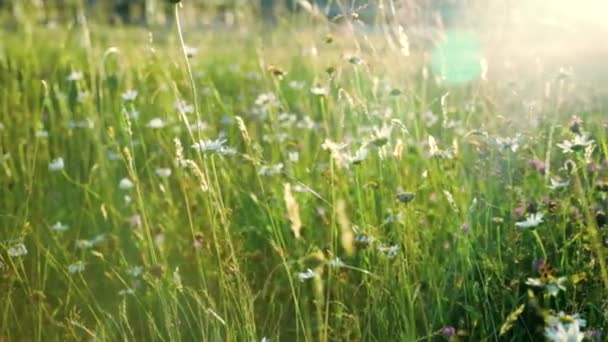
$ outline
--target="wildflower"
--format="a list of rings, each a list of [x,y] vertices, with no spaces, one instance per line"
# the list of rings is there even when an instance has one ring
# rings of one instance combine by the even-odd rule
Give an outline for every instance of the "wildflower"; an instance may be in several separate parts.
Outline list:
[[[177,111],[181,113],[188,114],[194,113],[194,106],[187,103],[186,101],[182,100],[177,100],[174,104],[173,106]]]
[[[561,148],[563,153],[570,153],[583,150],[588,147],[593,145],[594,141],[589,139],[584,135],[577,135],[571,140],[565,140],[561,143],[558,143],[557,146]]]
[[[261,166],[259,171],[258,172],[259,175],[266,176],[272,176],[278,174],[282,172],[284,166],[282,162],[274,165],[265,165]]]
[[[528,161],[528,167],[529,167],[541,173],[543,175],[546,169],[546,165],[544,161],[537,159],[532,159]]]
[[[271,74],[279,79],[282,79],[287,73],[286,71],[279,67],[274,65],[268,65],[267,67],[267,71]]]
[[[79,71],[72,71],[66,78],[66,80],[71,81],[77,81],[82,79],[83,77],[83,73]]]
[[[361,147],[352,155],[344,151],[349,144],[343,143],[337,143],[330,140],[326,139],[321,147],[325,150],[329,150],[332,158],[340,168],[348,168],[352,164],[358,164],[367,158],[368,150],[363,146]]]
[[[512,137],[489,137],[490,142],[499,147],[499,149],[504,150],[510,149],[514,153],[518,151],[520,147],[522,139],[522,135],[519,133]]]
[[[79,261],[79,262],[72,264],[68,266],[68,272],[71,274],[73,274],[81,272],[85,270],[85,265],[83,262]]]
[[[329,89],[325,87],[319,86],[315,86],[311,88],[310,91],[313,95],[320,96],[327,96],[329,93]]]
[[[560,291],[566,291],[565,283],[567,282],[567,277],[561,277],[557,278],[553,276],[547,276],[549,277],[533,278],[528,278],[525,283],[530,286],[535,287],[542,288],[546,289],[551,296],[556,296]]]
[[[139,214],[135,214],[129,218],[129,224],[133,227],[141,226],[142,222],[141,216]]]
[[[561,182],[557,179],[553,178],[550,179],[551,184],[548,187],[552,190],[556,190],[556,189],[568,187],[570,185],[570,181],[565,181]]]
[[[544,268],[547,263],[546,263],[545,259],[541,258],[537,259],[535,259],[532,263],[532,267],[534,271],[540,272],[542,268]]]
[[[48,167],[49,171],[50,171],[54,172],[63,170],[64,166],[64,163],[63,158],[59,157],[59,158],[54,159],[50,162]]]
[[[148,128],[157,129],[163,128],[165,126],[165,122],[160,118],[154,118],[148,122],[147,126]]]
[[[49,228],[52,230],[58,232],[63,232],[65,231],[70,227],[64,224],[59,221],[58,221]]]
[[[279,104],[279,103],[276,97],[273,92],[269,92],[267,93],[263,93],[259,94],[255,101],[255,105],[259,107],[266,107],[264,108],[275,106]]]
[[[385,218],[383,222],[384,223],[386,224],[399,222],[402,221],[403,217],[403,215],[401,212],[395,215],[390,215]]]
[[[236,154],[236,150],[233,148],[224,145],[227,140],[222,138],[214,140],[202,140],[192,145],[192,148],[200,152],[216,153],[222,155],[232,155]]]
[[[526,220],[515,223],[515,226],[521,228],[531,228],[535,227],[539,225],[543,222],[542,217],[543,219],[543,214],[541,213],[534,213],[536,214],[531,214],[527,216]]]
[[[356,245],[360,248],[366,248],[372,244],[375,240],[374,237],[363,234],[357,234],[354,239],[355,245]]]
[[[364,161],[367,157],[368,153],[368,149],[364,148],[366,147],[361,146],[355,153],[354,155],[346,155],[346,160],[351,164],[355,164],[353,165],[359,164]]]
[[[327,262],[330,267],[332,267],[337,268],[342,267],[346,265],[340,258],[336,257]]]
[[[453,157],[452,153],[450,151],[446,150],[440,150],[437,143],[436,139],[431,135],[430,134],[428,138],[429,152],[429,157],[433,158],[448,159],[452,159]]]
[[[424,121],[427,127],[431,127],[432,126],[439,121],[439,117],[436,115],[431,111],[427,111],[422,114],[422,118]]]
[[[135,90],[132,89],[128,90],[122,94],[122,99],[125,101],[131,101],[135,100],[138,95],[138,92]]]
[[[168,178],[172,174],[172,170],[169,168],[157,168],[156,167],[155,172],[158,177],[164,178]]]
[[[590,340],[598,342],[602,340],[602,331],[599,329],[593,329],[589,331],[588,330],[587,335]]]
[[[205,131],[209,129],[209,127],[208,123],[201,120],[198,120],[193,123],[190,124],[190,128],[191,128],[193,132],[200,132]]]
[[[199,52],[198,48],[193,47],[185,45],[184,48],[185,53],[188,58],[191,58],[197,55]],[[178,3],[182,0],[170,0],[174,3]]]
[[[580,314],[576,313],[572,315],[564,313],[565,312],[561,311],[556,315],[551,315],[548,320],[549,320],[549,325],[562,324],[567,328],[571,324],[576,323],[580,327],[586,327],[586,320],[580,317]]]
[[[410,192],[401,192],[396,195],[398,201],[402,203],[408,203],[412,201],[415,197],[415,194]]]
[[[469,233],[471,228],[470,223],[466,222],[461,225],[461,229],[463,233],[467,234]]]
[[[390,259],[394,258],[397,254],[399,250],[399,246],[397,245],[393,245],[389,246],[379,245],[377,248],[378,252],[384,253]]]
[[[142,275],[144,271],[144,268],[141,266],[134,266],[127,270],[127,274],[131,275],[131,276],[136,278]]]
[[[579,117],[577,116],[573,116],[570,122],[569,127],[570,131],[576,134],[581,134],[581,129],[583,124],[583,120]]]
[[[118,295],[123,296],[130,295],[134,295],[135,293],[135,292],[132,288],[129,288],[121,290],[118,293]]]
[[[545,328],[545,336],[549,341],[556,342],[579,342],[583,340],[586,335],[579,329],[585,326],[586,324],[585,320],[578,318],[578,315],[573,316],[563,315],[560,313],[561,317],[552,317],[548,327]]]
[[[85,240],[81,239],[76,241],[76,247],[80,249],[86,249],[94,247],[100,244],[106,240],[104,239],[106,239],[104,234],[100,234],[89,240]]]
[[[28,252],[26,246],[21,242],[17,242],[7,249],[7,254],[11,257],[18,257],[26,255]]]
[[[87,118],[81,121],[77,121],[71,120],[68,122],[68,127],[72,129],[83,128],[92,128],[95,126],[94,125],[93,121]]]
[[[88,240],[81,239],[76,241],[76,247],[79,249],[85,249],[92,248],[93,246],[93,244]]]
[[[119,189],[123,190],[127,190],[133,188],[134,184],[129,178],[124,178],[120,180],[119,185]]]
[[[297,277],[300,282],[304,282],[304,281],[312,278],[316,276],[316,273],[312,270],[309,267],[306,272],[299,272],[297,275]]]
[[[291,89],[298,90],[304,89],[305,83],[300,81],[293,80],[289,82],[288,85]]]
[[[295,151],[293,152],[289,152],[288,155],[289,160],[294,163],[299,161],[299,152]]]
[[[452,337],[456,335],[456,329],[452,326],[444,326],[440,331],[443,336],[448,337]]]

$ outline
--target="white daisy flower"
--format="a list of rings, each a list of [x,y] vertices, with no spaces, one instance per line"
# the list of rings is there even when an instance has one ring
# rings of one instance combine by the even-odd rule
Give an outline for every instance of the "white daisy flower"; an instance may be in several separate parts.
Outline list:
[[[119,189],[123,190],[127,190],[133,188],[134,184],[129,178],[124,178],[120,180],[119,185]]]
[[[579,342],[584,339],[585,335],[580,329],[586,326],[586,320],[582,319],[579,314],[569,315],[561,312],[556,316],[551,316],[548,321],[548,325],[545,329],[545,335],[549,341],[556,342]]]
[[[173,106],[177,111],[185,114],[189,114],[194,113],[194,106],[189,104],[184,100],[177,100],[174,104]]]
[[[169,168],[156,168],[155,172],[158,177],[164,178],[168,178],[172,174],[172,170]]]
[[[378,245],[377,248],[378,252],[386,254],[386,256],[390,259],[394,258],[398,253],[399,249],[399,246],[397,245],[386,246],[382,245]]]
[[[558,277],[560,278],[551,277],[550,279],[538,278],[528,278],[525,283],[529,286],[541,288],[545,288],[550,295],[555,297],[560,291],[566,291],[565,285],[567,281],[567,277]]]
[[[222,138],[214,140],[202,140],[192,145],[192,148],[203,153],[216,153],[222,155],[231,155],[236,154],[236,150],[233,148],[224,145],[227,140]]]
[[[165,122],[160,118],[154,118],[148,122],[147,127],[153,129],[159,129],[164,127],[165,126]]]
[[[325,87],[319,86],[315,86],[310,89],[310,91],[313,95],[320,96],[327,96],[329,93],[329,89]]]
[[[199,49],[194,47],[188,46],[184,46],[184,49],[186,56],[190,58],[195,56],[199,53]]]
[[[284,166],[281,162],[277,164],[273,165],[267,165],[261,166],[259,171],[258,174],[264,176],[272,176],[278,174],[282,172]]]
[[[141,266],[133,266],[126,272],[130,275],[134,277],[138,277],[142,275],[144,271],[144,268]]]
[[[120,290],[118,293],[118,295],[122,296],[133,295],[135,294],[135,292],[132,288],[128,288],[126,289]]]
[[[293,80],[289,82],[288,85],[291,89],[298,90],[300,90],[304,88],[305,84],[304,82],[295,80]]]
[[[80,262],[77,262],[68,266],[68,272],[71,274],[73,274],[81,272],[85,270],[85,265],[82,261],[78,261]]]
[[[130,89],[129,89],[122,94],[122,99],[125,101],[132,101],[136,99],[138,95],[138,93],[136,90]]]
[[[329,267],[330,266],[336,268],[342,267],[346,265],[340,258],[336,257],[332,259],[328,262]]]
[[[552,178],[551,177],[550,182],[549,189],[554,190],[567,187],[570,185],[570,181],[569,180],[561,182],[558,179]]]
[[[561,148],[563,153],[571,153],[577,151],[583,150],[589,146],[592,146],[595,142],[584,135],[576,135],[572,140],[565,140],[561,143],[558,143],[557,146]]]
[[[580,330],[580,326],[576,323],[574,323],[567,326],[567,327],[562,324],[559,324],[545,328],[545,336],[549,341],[554,342],[580,342],[584,340],[585,334]]]
[[[65,78],[69,81],[77,81],[82,79],[83,77],[83,73],[80,71],[73,71]]]
[[[534,213],[536,214],[532,214],[528,215],[524,221],[517,222],[516,221],[515,226],[521,228],[531,228],[535,227],[539,225],[543,222],[543,216],[545,216],[541,213]]]
[[[19,243],[14,243],[12,246],[7,249],[7,254],[11,257],[18,257],[26,255],[28,252],[26,246],[21,242],[17,242]]]
[[[295,151],[293,152],[289,152],[288,155],[289,160],[294,163],[299,161],[299,152]]]
[[[58,221],[49,228],[52,230],[58,232],[63,232],[68,230],[69,228],[69,226],[64,224],[59,221]]]
[[[54,159],[50,162],[48,167],[49,171],[55,172],[63,170],[64,166],[64,163],[63,158],[59,157],[59,158]]]
[[[310,268],[305,272],[299,272],[297,275],[297,277],[300,282],[304,282],[306,280],[311,279],[316,276],[316,273],[312,270]]]

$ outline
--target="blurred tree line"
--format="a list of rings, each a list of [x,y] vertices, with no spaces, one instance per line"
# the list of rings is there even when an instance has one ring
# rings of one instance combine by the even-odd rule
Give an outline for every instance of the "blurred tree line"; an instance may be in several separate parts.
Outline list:
[[[330,19],[357,13],[359,17],[370,23],[389,12],[390,16],[400,22],[411,23],[423,21],[427,24],[439,21],[443,24],[449,24],[462,16],[462,10],[470,4],[472,0],[182,0],[183,9],[182,16],[189,23],[232,26],[243,20],[258,22],[274,25],[281,16],[303,12],[303,3],[312,5]],[[111,24],[142,25],[154,25],[171,24],[173,17],[173,4],[168,0],[0,0],[0,17],[19,21],[26,18],[44,23],[61,23],[79,19],[79,15],[85,14],[87,18]],[[381,3],[384,9],[379,10]]]
[[[118,23],[127,24],[157,24],[171,21],[173,6],[168,0],[0,0],[0,11],[17,17],[26,14],[34,16],[46,22],[63,22],[74,18],[79,9],[85,10],[88,17],[114,24]],[[268,23],[274,23],[279,15],[287,13],[297,13],[300,9],[299,0],[183,0],[184,13],[194,16],[200,16],[218,21],[225,21],[229,24],[235,20],[234,16],[242,12]],[[305,0],[319,8],[330,17],[336,16],[343,10],[351,10],[363,8],[377,1],[375,0]]]

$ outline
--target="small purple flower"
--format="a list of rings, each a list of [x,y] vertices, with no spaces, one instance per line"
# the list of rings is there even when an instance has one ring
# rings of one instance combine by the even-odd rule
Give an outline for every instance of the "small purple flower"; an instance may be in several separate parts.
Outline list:
[[[142,220],[140,215],[138,214],[134,214],[136,215],[131,216],[129,220],[130,225],[133,227],[137,227],[141,225],[142,224]]]
[[[532,263],[532,268],[537,272],[539,272],[541,268],[542,267],[544,266],[546,262],[545,259],[541,258],[537,259],[535,259]]]
[[[461,225],[461,230],[462,228],[463,233],[468,234],[470,231],[470,223],[466,222]]]
[[[520,218],[521,217],[525,214],[526,210],[527,209],[523,206],[519,206],[521,207],[516,207],[513,211],[513,213],[516,218]]]
[[[455,336],[456,332],[456,329],[452,326],[446,326],[441,329],[441,334],[445,336],[446,337],[451,337]]]
[[[544,161],[537,159],[532,159],[528,161],[528,167],[529,167],[541,173],[543,175],[546,169],[546,165]]]
[[[592,329],[587,333],[589,334],[589,338],[593,341],[601,341],[602,339],[602,333],[600,329]]]

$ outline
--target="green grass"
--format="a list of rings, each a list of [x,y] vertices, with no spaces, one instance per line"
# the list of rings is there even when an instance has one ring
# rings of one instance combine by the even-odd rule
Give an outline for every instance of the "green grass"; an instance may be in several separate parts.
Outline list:
[[[81,340],[254,341],[263,339],[291,341],[361,340],[382,341],[448,340],[442,329],[453,325],[460,341],[541,340],[547,315],[561,311],[585,317],[588,331],[608,328],[603,212],[608,204],[605,190],[596,184],[607,176],[604,98],[582,93],[580,82],[550,74],[541,79],[521,77],[528,95],[541,94],[548,83],[557,91],[536,97],[537,111],[525,111],[521,103],[532,99],[505,89],[506,78],[472,81],[464,85],[446,85],[424,75],[424,57],[404,57],[390,48],[383,36],[354,37],[337,33],[334,43],[325,43],[324,31],[295,32],[284,29],[258,39],[254,33],[185,32],[187,43],[200,49],[190,60],[194,90],[176,31],[150,33],[135,29],[88,28],[90,45],[82,43],[87,32],[76,26],[51,30],[0,32],[0,232],[1,288],[0,340]],[[580,128],[596,143],[594,151],[565,153],[555,144],[574,138],[569,119],[576,114],[584,120]],[[201,153],[190,147],[200,140],[214,140],[221,136],[235,154]],[[526,285],[528,277],[550,281],[565,276],[564,290],[552,297],[547,290]],[[518,228],[515,224],[534,212],[544,213],[543,222],[536,228]],[[554,269],[543,278],[531,265],[541,257]],[[181,113],[173,106],[178,99],[193,105],[193,89],[198,101],[190,113]],[[341,159],[352,157],[360,147],[367,147],[368,155],[356,164]],[[297,208],[286,208],[285,184],[290,184]],[[302,224],[300,239],[292,231],[293,213],[298,211]],[[571,182],[565,188],[549,189],[551,177]],[[546,161],[544,174],[528,165],[531,159]],[[356,65],[341,56],[352,51],[365,62]],[[522,134],[515,149],[499,139]],[[132,88],[139,93],[133,101],[124,101],[120,95]],[[48,164],[63,157],[64,169],[52,172]],[[28,253],[17,257],[8,251],[22,243]],[[408,204],[397,200],[402,191],[416,194]],[[154,129],[147,126],[153,118],[162,118],[165,127]],[[288,72],[281,78],[271,75],[268,64]],[[300,281],[297,275],[310,269],[316,276]],[[349,145],[332,153],[328,141]],[[72,71],[82,71],[82,80],[66,80]],[[50,228],[59,221],[69,227],[61,233]],[[328,95],[314,95],[309,89],[320,85]],[[122,178],[131,179],[133,188],[120,189]],[[156,169],[169,168],[173,173],[164,179]],[[259,96],[268,92],[275,96],[264,104]],[[197,119],[207,123],[206,130],[196,130]],[[301,54],[315,45],[318,55]],[[440,151],[430,155],[434,138]],[[337,256],[345,265],[332,267]]]

